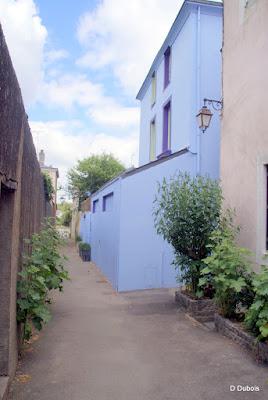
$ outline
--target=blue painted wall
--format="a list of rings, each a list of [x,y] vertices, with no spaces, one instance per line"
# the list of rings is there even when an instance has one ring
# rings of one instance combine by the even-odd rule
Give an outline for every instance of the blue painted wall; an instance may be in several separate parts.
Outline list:
[[[92,242],[90,240],[91,234],[90,236],[91,228],[91,212],[84,212],[81,214],[80,221],[80,230],[79,234],[83,242],[88,243]]]
[[[151,288],[170,287],[176,287],[175,269],[171,264],[173,259],[173,251],[170,245],[164,241],[162,237],[156,234],[152,212],[153,210],[153,203],[157,192],[158,182],[161,182],[164,177],[168,178],[180,171],[187,171],[194,174],[195,165],[194,156],[188,152],[177,157],[168,160],[145,170],[123,177],[121,187],[121,206],[120,229],[119,264],[119,276],[118,287],[119,291]]]
[[[91,237],[92,259],[103,272],[115,288],[117,289],[118,274],[118,264],[119,242],[120,228],[119,230],[120,216],[121,179],[120,177],[98,192],[92,197],[91,232]],[[104,197],[113,194],[112,208],[109,208],[109,210],[103,211],[103,205]],[[93,212],[93,202],[98,200],[98,206],[96,212]]]
[[[203,104],[203,98],[221,99],[221,55],[220,51],[222,43],[222,12],[221,8],[186,1],[162,48],[158,54],[138,96],[141,102],[140,153],[139,157],[141,168],[124,174],[108,184],[92,196],[92,202],[98,199],[99,208],[91,217],[91,240],[93,261],[99,266],[118,291],[176,286],[175,272],[172,264],[173,250],[155,231],[152,214],[153,204],[157,189],[157,183],[165,177],[169,178],[179,171],[187,171],[193,175],[198,173],[207,174],[214,178],[219,177],[219,147],[220,133],[219,116],[215,113],[210,127],[205,134],[200,134],[196,121],[196,114]],[[163,107],[168,99],[172,100],[171,129],[171,149],[173,153],[185,148],[184,153],[168,158],[161,162],[149,163],[150,121],[156,118],[157,140],[157,154],[162,153]],[[163,55],[168,45],[172,47],[171,83],[163,91],[164,64]],[[151,106],[151,75],[154,71],[157,76],[157,97],[155,105]],[[113,193],[113,199],[108,211],[102,211],[103,198],[109,193]]]
[[[164,90],[164,55],[153,64],[152,71],[156,73],[157,91],[156,102],[152,107],[151,100],[151,79],[148,75],[145,88],[139,96],[141,103],[140,139],[139,154],[139,166],[149,162],[150,133],[150,123],[154,118],[156,122],[157,142],[156,155],[160,155],[162,151],[163,121],[163,107],[169,98],[171,101],[171,151],[175,152],[188,145],[192,152],[200,153],[196,158],[196,173],[209,174],[215,178],[219,177],[219,155],[220,127],[219,114],[215,111],[210,129],[201,135],[197,125],[195,117],[198,111],[202,107],[204,98],[221,99],[221,57],[222,35],[222,11],[220,7],[203,6],[193,4],[186,7],[181,19],[177,23],[177,31],[173,32],[166,46],[171,46],[171,82]]]

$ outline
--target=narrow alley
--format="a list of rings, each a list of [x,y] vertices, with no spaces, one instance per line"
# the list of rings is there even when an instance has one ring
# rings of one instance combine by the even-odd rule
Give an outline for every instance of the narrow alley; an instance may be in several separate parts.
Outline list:
[[[177,400],[252,399],[252,393],[230,392],[230,385],[240,385],[259,386],[261,391],[253,394],[255,399],[267,399],[268,376],[266,368],[257,365],[247,353],[229,340],[189,319],[175,305],[173,291],[165,289],[117,294],[93,264],[82,262],[78,256],[73,244],[63,250],[68,258],[67,264],[72,280],[66,283],[63,295],[56,294],[56,301],[52,306],[52,319],[38,338],[25,352],[19,364],[16,377],[10,391],[10,400],[158,400]]]

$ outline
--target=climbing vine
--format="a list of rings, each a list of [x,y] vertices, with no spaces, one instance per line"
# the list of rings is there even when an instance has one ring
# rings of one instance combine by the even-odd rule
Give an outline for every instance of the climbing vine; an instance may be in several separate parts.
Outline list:
[[[68,273],[64,268],[64,259],[59,252],[59,247],[62,242],[54,225],[48,218],[39,234],[34,234],[31,239],[25,241],[31,250],[29,255],[25,255],[22,269],[19,275],[19,280],[17,286],[18,297],[17,304],[17,320],[23,324],[23,339],[28,340],[31,336],[33,326],[40,331],[44,324],[48,322],[50,318],[50,313],[48,305],[51,302],[49,296],[49,291],[53,289],[63,290],[63,280],[68,279]]]
[[[45,172],[41,175],[43,175],[43,179],[45,195],[47,200],[50,201],[51,201],[54,193],[54,190],[51,178],[48,174],[48,173]]]

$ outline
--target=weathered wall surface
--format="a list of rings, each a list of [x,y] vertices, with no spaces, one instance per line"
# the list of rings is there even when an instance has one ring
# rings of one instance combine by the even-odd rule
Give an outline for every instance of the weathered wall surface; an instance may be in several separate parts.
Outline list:
[[[40,229],[41,222],[45,216],[50,216],[50,208],[46,201],[45,197],[43,181],[24,107],[20,89],[11,61],[2,30],[0,25],[0,375],[14,375],[17,361],[17,334],[16,311],[16,291],[17,273],[21,265],[22,253],[24,249],[24,240]]]
[[[91,233],[91,212],[89,211],[85,212],[82,212],[80,216],[80,222],[79,226],[80,230],[80,236],[83,242],[88,243],[90,243]]]
[[[268,65],[268,0],[251,0],[247,2],[243,0],[224,0],[224,35],[223,58],[223,92],[224,106],[222,124],[221,151],[221,177],[226,205],[236,209],[237,221],[241,226],[240,244],[247,247],[256,252],[256,261],[259,262],[266,251],[267,179],[266,165],[268,164],[268,141],[267,128],[268,122],[267,103],[268,81],[267,77]]]

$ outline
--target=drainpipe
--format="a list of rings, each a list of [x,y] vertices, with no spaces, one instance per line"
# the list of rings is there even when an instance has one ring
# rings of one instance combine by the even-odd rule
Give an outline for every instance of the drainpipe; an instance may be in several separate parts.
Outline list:
[[[201,13],[200,6],[198,6],[197,13],[197,42],[196,40],[197,46],[197,62],[196,83],[196,110],[199,110],[201,106],[200,101],[200,82],[201,60]],[[196,172],[198,176],[201,172],[201,131],[198,126],[197,128],[196,139],[196,151],[197,155],[196,160]]]

